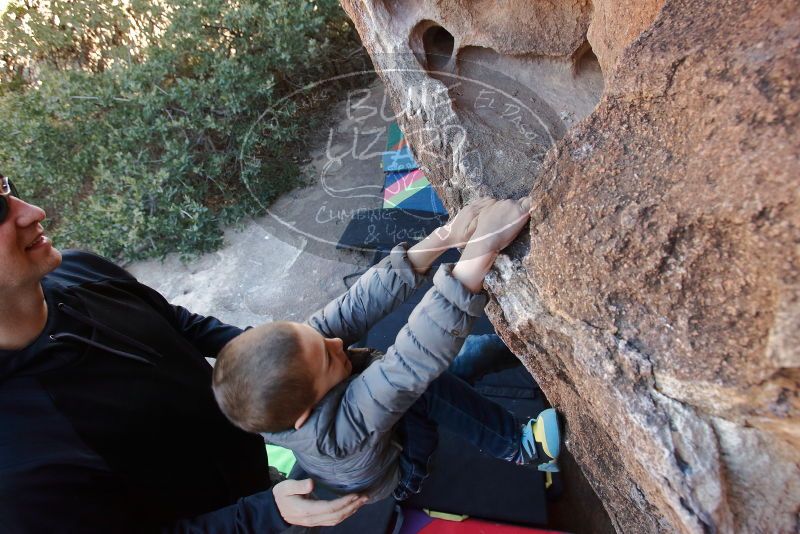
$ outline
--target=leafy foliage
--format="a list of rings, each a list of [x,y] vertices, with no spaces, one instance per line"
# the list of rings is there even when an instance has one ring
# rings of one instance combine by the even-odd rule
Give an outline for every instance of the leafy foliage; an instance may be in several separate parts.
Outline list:
[[[188,254],[211,250],[221,244],[220,224],[258,213],[262,206],[298,183],[300,169],[292,157],[322,119],[327,101],[307,98],[303,85],[329,77],[365,59],[355,34],[335,0],[115,0],[109,3],[95,0],[24,0],[11,4],[0,21],[0,170],[14,179],[24,197],[48,210],[52,235],[60,247],[88,248],[117,259],[134,259],[177,251]]]

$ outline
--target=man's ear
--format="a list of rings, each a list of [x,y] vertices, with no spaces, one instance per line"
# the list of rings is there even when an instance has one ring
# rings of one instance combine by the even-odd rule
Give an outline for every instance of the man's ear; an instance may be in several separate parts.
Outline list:
[[[296,421],[294,427],[298,431],[302,425],[306,422],[310,415],[312,410],[312,407],[310,407],[300,415]]]

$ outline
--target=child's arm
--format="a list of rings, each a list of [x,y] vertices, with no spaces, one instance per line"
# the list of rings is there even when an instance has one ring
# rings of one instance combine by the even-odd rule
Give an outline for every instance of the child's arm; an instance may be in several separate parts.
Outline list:
[[[432,263],[447,249],[463,245],[471,236],[477,226],[477,216],[481,209],[494,203],[493,199],[479,199],[464,207],[450,223],[436,230],[409,250],[404,243],[396,246],[386,258],[363,274],[349,290],[328,304],[309,319],[308,324],[317,330],[325,337],[342,339],[346,346],[361,339],[371,327],[405,301],[408,296],[419,286]]]
[[[528,220],[529,201],[501,201],[487,208],[480,214],[476,230],[455,267],[443,264],[434,278],[434,286],[413,311],[406,326],[399,333],[395,342],[382,360],[374,363],[348,385],[336,419],[337,437],[358,443],[371,433],[388,431],[427,388],[429,384],[445,370],[460,350],[475,318],[482,313],[487,298],[479,292],[483,278],[489,271],[497,254],[513,240]],[[360,435],[339,431],[343,428],[350,428]],[[346,448],[350,443],[339,443]]]

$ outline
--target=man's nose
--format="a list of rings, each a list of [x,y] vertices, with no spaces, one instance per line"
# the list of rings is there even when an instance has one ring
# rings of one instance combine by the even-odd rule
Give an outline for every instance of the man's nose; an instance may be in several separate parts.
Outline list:
[[[21,227],[26,227],[44,220],[46,216],[45,212],[42,208],[26,202],[15,197],[10,197],[10,201],[12,212],[12,216],[15,220],[16,224]]]

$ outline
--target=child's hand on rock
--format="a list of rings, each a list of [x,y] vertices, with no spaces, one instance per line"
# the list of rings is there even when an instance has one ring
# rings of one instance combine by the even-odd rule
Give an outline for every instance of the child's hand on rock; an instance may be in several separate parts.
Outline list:
[[[531,205],[530,197],[517,200],[503,200],[494,202],[480,213],[475,230],[469,242],[475,252],[484,253],[498,253],[513,241],[530,218],[529,212]]]
[[[465,206],[456,214],[454,218],[445,225],[436,230],[436,234],[440,238],[447,244],[448,248],[459,247],[464,247],[473,234],[477,226],[478,221],[478,217],[484,209],[494,204],[496,200],[489,197],[481,197],[474,200]]]
[[[484,207],[478,217],[477,225],[462,254],[461,258],[454,268],[453,276],[460,280],[467,288],[476,293],[481,290],[483,280],[491,267],[498,253],[512,242],[529,220],[531,203],[530,198],[526,198],[519,200],[501,200]]]

